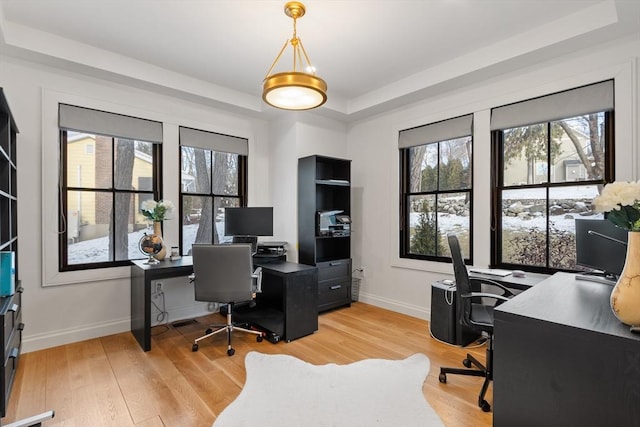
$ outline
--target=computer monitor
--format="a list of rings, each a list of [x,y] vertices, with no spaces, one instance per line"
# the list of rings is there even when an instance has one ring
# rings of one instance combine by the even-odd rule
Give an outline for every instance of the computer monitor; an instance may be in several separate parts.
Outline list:
[[[576,235],[576,263],[577,265],[601,271],[605,277],[614,280],[619,276],[623,269],[626,256],[626,247],[628,236],[628,232],[605,219],[575,219]]]
[[[273,236],[273,207],[227,207],[225,210],[225,236]]]

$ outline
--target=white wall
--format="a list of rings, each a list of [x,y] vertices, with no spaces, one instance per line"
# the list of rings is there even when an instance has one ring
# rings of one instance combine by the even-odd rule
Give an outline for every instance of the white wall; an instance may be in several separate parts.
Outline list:
[[[130,296],[129,267],[66,273],[57,273],[57,166],[58,160],[57,101],[68,101],[82,105],[162,121],[165,136],[163,154],[163,197],[177,204],[179,187],[178,126],[182,125],[249,138],[249,198],[255,206],[272,204],[269,182],[269,141],[266,121],[248,118],[146,91],[68,73],[10,58],[1,57],[0,84],[4,89],[19,129],[17,154],[18,158],[19,277],[25,290],[23,297],[23,320],[26,326],[23,337],[23,348],[25,352],[75,341],[130,330]],[[166,285],[167,308],[172,312],[169,321],[178,320],[191,310],[193,314],[206,313],[206,307],[193,301],[191,308],[182,296],[187,281],[172,281]],[[180,220],[164,222],[164,235],[169,245],[177,245]]]
[[[490,108],[611,78],[615,78],[616,179],[638,179],[639,151],[638,125],[640,118],[638,94],[640,42],[633,40],[594,48],[587,52],[577,52],[550,63],[545,63],[469,87],[463,88],[354,124],[348,132],[349,157],[353,158],[352,171],[353,204],[352,211],[353,223],[352,248],[354,267],[365,267],[365,277],[360,286],[360,300],[426,319],[430,317],[430,285],[436,280],[453,277],[451,264],[398,259],[399,157],[397,146],[398,131],[404,129],[474,112],[474,264],[487,266],[489,262],[490,158],[490,135],[489,130]]]
[[[346,158],[347,149],[346,136],[346,126],[342,123],[333,120],[319,118],[305,112],[297,112],[290,115],[285,118],[270,124],[270,138],[272,142],[272,149],[270,158],[271,190],[273,195],[274,211],[274,234],[282,236],[280,240],[288,242],[287,259],[292,262],[297,262],[298,258],[297,215],[297,169],[298,159],[314,154],[342,158]]]

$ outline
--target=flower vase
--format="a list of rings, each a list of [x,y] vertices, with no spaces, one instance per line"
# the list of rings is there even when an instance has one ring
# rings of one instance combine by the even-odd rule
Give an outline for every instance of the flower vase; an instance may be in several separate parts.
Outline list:
[[[623,269],[611,294],[610,301],[611,307],[615,316],[623,323],[630,326],[640,326],[640,232],[629,231],[628,236],[628,241],[625,261]]]
[[[160,221],[154,221],[153,224],[153,234],[157,236],[161,239],[162,243],[162,248],[157,254],[153,255],[154,258],[160,261],[164,260],[166,255],[166,246],[163,239],[162,238],[162,222]]]

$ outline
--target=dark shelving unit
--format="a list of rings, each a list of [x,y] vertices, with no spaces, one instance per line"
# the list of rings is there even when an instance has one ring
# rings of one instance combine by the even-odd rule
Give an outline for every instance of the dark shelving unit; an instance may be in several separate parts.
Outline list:
[[[351,302],[351,274],[350,235],[321,235],[317,226],[317,212],[339,210],[350,217],[350,160],[314,155],[298,159],[298,247],[299,263],[318,266],[318,310],[323,311],[343,306],[349,306]]]
[[[18,249],[17,216],[17,174],[16,137],[18,130],[2,88],[0,88],[0,252],[13,252],[15,257],[16,292],[12,295],[0,297],[0,321],[2,325],[0,329],[0,334],[3,345],[0,353],[2,357],[3,367],[0,371],[0,416],[5,417],[8,400],[18,364],[20,354],[22,333],[24,326],[22,322],[21,299],[22,290],[18,277],[17,253]]]

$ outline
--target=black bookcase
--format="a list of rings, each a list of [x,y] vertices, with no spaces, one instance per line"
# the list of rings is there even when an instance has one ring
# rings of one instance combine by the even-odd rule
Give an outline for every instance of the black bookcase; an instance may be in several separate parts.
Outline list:
[[[350,215],[350,160],[313,155],[299,159],[298,166],[298,253],[299,263],[318,266],[318,310],[323,311],[343,306],[349,306],[351,302],[351,274],[350,235],[346,233],[322,235],[318,228],[318,212],[329,211],[341,211],[345,215]]]
[[[4,417],[20,354],[23,325],[21,321],[22,316],[21,305],[21,295],[22,291],[19,280],[17,258],[18,245],[17,222],[17,174],[16,137],[18,130],[5,97],[4,90],[0,87],[0,252],[14,252],[15,262],[16,292],[12,295],[0,297],[0,335],[2,343],[0,354],[4,366],[0,369],[0,416]]]

